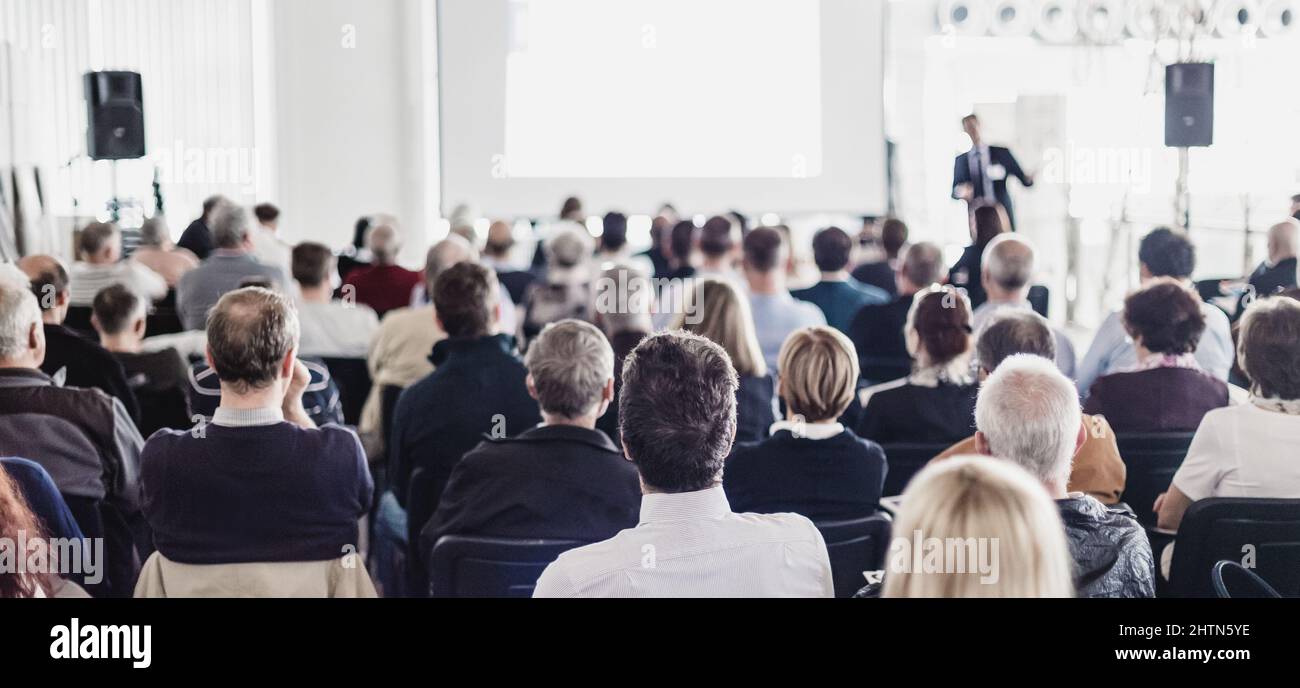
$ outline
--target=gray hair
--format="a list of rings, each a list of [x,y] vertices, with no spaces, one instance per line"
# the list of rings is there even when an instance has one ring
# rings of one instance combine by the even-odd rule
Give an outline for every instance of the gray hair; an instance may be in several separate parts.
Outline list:
[[[918,288],[924,288],[941,280],[944,268],[942,251],[936,244],[929,242],[917,242],[909,247],[904,255],[901,271],[908,281]]]
[[[249,235],[251,225],[250,216],[246,208],[237,205],[220,202],[214,212],[214,217],[212,223],[212,231],[214,244],[217,248],[226,249],[232,249],[240,247]]]
[[[478,261],[478,253],[465,238],[456,234],[449,234],[446,238],[430,247],[426,254],[425,269],[425,282],[431,299],[432,295],[432,286],[439,274],[448,268],[461,262]]]
[[[1035,312],[1016,310],[1000,314],[978,334],[976,345],[976,364],[987,372],[993,372],[1006,359],[1017,354],[1031,354],[1055,361],[1056,355],[1056,338],[1047,321]]]
[[[559,224],[557,232],[543,245],[550,266],[561,268],[572,268],[579,265],[590,256],[592,249],[592,241],[589,233],[580,224],[568,222]]]
[[[259,287],[247,287],[226,293],[211,310],[207,323],[207,346],[217,376],[222,382],[230,384],[239,392],[264,388],[277,378],[280,364],[291,349],[296,349],[299,338],[299,320],[292,301],[282,294]]]
[[[614,376],[614,354],[610,345],[600,330],[588,323],[571,319],[549,324],[529,347],[525,361],[537,393],[539,404],[543,411],[566,418],[577,418],[591,413],[601,400],[602,389]]]
[[[985,248],[982,258],[982,265],[991,281],[1003,289],[1010,291],[1017,291],[1029,285],[1033,278],[1035,253],[1033,246],[1026,239],[1006,232],[994,238]]]
[[[1015,462],[1043,483],[1067,483],[1082,417],[1076,389],[1073,383],[1061,373],[1052,361],[1035,355],[1016,355],[1007,359],[990,375],[981,388],[976,405],[976,424],[995,456]]]
[[[28,347],[28,336],[32,328],[41,322],[41,311],[35,296],[9,269],[0,271],[0,360],[10,360],[24,353]],[[6,268],[11,266],[0,266]]]
[[[141,245],[155,247],[160,247],[166,244],[170,238],[170,234],[166,219],[161,215],[156,215],[145,220],[140,229],[139,241]]]
[[[614,264],[604,270],[594,286],[595,305],[593,311],[598,317],[607,335],[611,336],[625,332],[650,332],[653,328],[651,308],[655,295],[651,281],[644,272],[626,264]]]
[[[391,224],[381,224],[370,228],[366,238],[367,247],[374,257],[376,262],[382,265],[393,264],[401,248],[401,238],[396,228]]]

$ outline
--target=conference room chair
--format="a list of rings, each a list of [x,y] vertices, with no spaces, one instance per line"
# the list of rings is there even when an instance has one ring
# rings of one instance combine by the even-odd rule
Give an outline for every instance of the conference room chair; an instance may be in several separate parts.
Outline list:
[[[1300,499],[1209,498],[1195,502],[1187,510],[1180,525],[1171,565],[1168,595],[1174,597],[1215,597],[1214,570],[1221,560],[1238,562],[1248,567],[1280,595],[1287,597],[1300,596]]]
[[[517,539],[447,535],[440,538],[425,558],[429,563],[428,589],[430,597],[530,597],[543,570],[564,552],[590,543],[569,540]]]
[[[866,584],[863,572],[882,570],[888,549],[893,520],[887,513],[879,512],[863,518],[837,521],[826,521],[815,524],[823,536],[829,555],[836,598],[850,598]]]
[[[372,387],[372,383],[366,360],[361,358],[326,358],[321,359],[329,370],[331,376],[338,388],[343,411],[344,421],[347,425],[355,426],[359,423],[362,409]]]
[[[1126,484],[1120,500],[1132,508],[1141,524],[1149,528],[1154,527],[1157,519],[1152,510],[1156,497],[1168,490],[1174,475],[1185,457],[1195,433],[1129,433],[1116,435],[1117,446],[1127,471]]]
[[[1050,290],[1048,287],[1041,285],[1035,285],[1030,288],[1026,298],[1034,311],[1041,316],[1045,318],[1049,318]]]
[[[1212,582],[1217,596],[1221,599],[1280,598],[1280,594],[1255,573],[1235,561],[1223,560],[1216,564],[1212,573]]]
[[[190,564],[172,561],[156,551],[144,564],[134,590],[135,598],[376,598],[377,594],[369,575],[357,554],[344,555],[338,559],[300,562],[257,562],[222,564]]]
[[[171,288],[163,299],[155,303],[146,319],[146,335],[153,336],[179,333],[185,331],[175,304],[175,289]]]
[[[913,362],[910,358],[896,358],[872,356],[861,356],[860,361],[860,377],[871,385],[888,382],[906,377],[911,373]]]
[[[949,444],[926,444],[900,443],[884,446],[887,469],[882,496],[889,497],[900,495],[912,478],[918,472],[931,460],[949,448]]]

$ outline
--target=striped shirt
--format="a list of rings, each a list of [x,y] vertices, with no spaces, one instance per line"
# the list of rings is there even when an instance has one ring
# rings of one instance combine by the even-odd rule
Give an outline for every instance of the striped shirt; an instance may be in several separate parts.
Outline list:
[[[639,524],[605,541],[568,551],[546,568],[537,584],[533,597],[833,597],[833,588],[829,558],[823,538],[810,520],[795,514],[737,514],[732,511],[721,486],[700,491],[674,494],[645,494],[642,499]]]
[[[74,306],[91,306],[96,295],[100,291],[115,284],[123,284],[147,303],[151,303],[164,297],[169,289],[163,278],[142,264],[131,261],[109,264],[94,264],[82,262],[74,263],[69,273],[70,304]]]

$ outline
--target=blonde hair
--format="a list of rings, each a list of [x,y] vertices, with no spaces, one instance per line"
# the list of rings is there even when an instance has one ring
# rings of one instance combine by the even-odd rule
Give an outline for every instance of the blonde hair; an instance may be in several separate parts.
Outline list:
[[[859,375],[859,365],[854,345],[843,333],[830,327],[819,326],[800,329],[792,333],[781,346],[778,362],[780,381],[779,390],[790,414],[800,416],[807,422],[819,422],[837,419],[844,412],[852,401]]]
[[[894,526],[894,542],[886,562],[893,564],[902,538],[936,538],[944,543],[979,540],[990,542],[997,574],[991,582],[968,565],[963,572],[941,567],[939,571],[887,570],[882,596],[900,598],[1070,597],[1074,595],[1071,559],[1058,509],[1045,491],[1026,471],[1009,462],[986,457],[966,456],[931,464],[915,477],[903,495],[902,505]]]
[[[703,336],[723,348],[729,356],[739,376],[760,377],[766,376],[768,371],[758,341],[748,301],[731,281],[712,278],[695,280],[694,287],[686,290],[685,307],[676,317],[671,329],[681,330]]]

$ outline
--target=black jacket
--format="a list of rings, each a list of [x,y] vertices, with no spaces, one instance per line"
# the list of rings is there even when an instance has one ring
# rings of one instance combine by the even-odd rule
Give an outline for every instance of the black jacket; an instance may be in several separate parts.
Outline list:
[[[772,425],[776,419],[773,403],[775,398],[775,381],[770,374],[764,377],[740,376],[737,394],[737,423],[736,442],[757,441],[768,437]]]
[[[213,234],[200,217],[195,220],[185,229],[177,243],[177,247],[189,250],[201,261],[206,259],[211,253],[214,247]]]
[[[955,384],[944,382],[935,387],[920,386],[899,379],[896,383],[881,386],[871,394],[864,408],[856,431],[859,436],[887,446],[894,443],[953,444],[969,437],[975,433],[974,412],[979,384]]]
[[[1239,319],[1244,312],[1248,298],[1265,298],[1287,289],[1297,286],[1297,258],[1292,257],[1281,261],[1271,266],[1266,262],[1261,264],[1249,277],[1250,291],[1243,293],[1239,299],[1237,309],[1233,316],[1233,320]]]
[[[45,324],[46,356],[40,367],[42,371],[54,377],[61,368],[67,370],[62,386],[100,389],[107,394],[120,400],[133,420],[138,424],[140,420],[140,410],[137,400],[128,383],[123,367],[113,355],[97,343],[61,325]]]
[[[1003,206],[1011,225],[1008,229],[1015,230],[1014,212],[1007,182],[1010,178],[1015,177],[1026,187],[1032,186],[1032,182],[1023,171],[1012,153],[1006,147],[989,146],[990,161],[987,167],[1000,166],[1005,173],[1000,180],[994,176],[992,183],[994,199],[985,199],[982,181],[972,177],[970,152],[964,153],[956,157],[954,169],[953,190],[956,199],[956,187],[964,183],[971,183],[974,188],[974,201],[993,200]]]
[[[982,284],[982,255],[987,245],[973,244],[965,248],[960,258],[950,269],[948,275],[948,281],[950,285],[964,289],[967,293],[972,309],[977,308],[986,302],[987,295]]]
[[[436,511],[421,533],[420,555],[425,557],[440,537],[447,534],[531,539],[546,538],[598,542],[637,524],[641,494],[637,470],[602,431],[569,426],[538,426],[512,438],[488,439],[463,457],[453,470]]]
[[[893,296],[897,297],[897,284],[894,267],[887,261],[880,261],[876,262],[864,263],[854,268],[851,274],[852,277],[862,283],[878,287]]]
[[[772,513],[797,513],[815,521],[843,520],[868,516],[877,510],[886,470],[885,454],[878,444],[858,438],[850,429],[828,439],[795,438],[790,430],[781,430],[762,442],[738,444],[725,464],[723,486],[733,510],[737,512]]]
[[[1090,496],[1073,495],[1057,502],[1066,531],[1068,545],[1074,562],[1076,590],[1078,597],[1095,598],[1150,598],[1155,596],[1154,560],[1151,547],[1144,529],[1128,508],[1107,507]]]
[[[904,335],[906,320],[913,301],[913,295],[901,296],[886,304],[864,306],[855,316],[849,328],[849,336],[858,352],[862,378],[874,383],[885,382],[906,375],[911,368],[911,357],[907,350]]]

